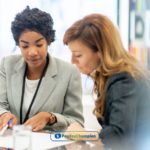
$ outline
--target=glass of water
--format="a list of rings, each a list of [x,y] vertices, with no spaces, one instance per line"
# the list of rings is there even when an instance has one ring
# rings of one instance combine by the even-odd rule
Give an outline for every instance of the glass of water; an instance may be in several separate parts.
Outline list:
[[[31,150],[32,148],[32,131],[31,133],[32,129],[31,126],[19,125],[15,125],[13,128],[13,146],[14,150]]]

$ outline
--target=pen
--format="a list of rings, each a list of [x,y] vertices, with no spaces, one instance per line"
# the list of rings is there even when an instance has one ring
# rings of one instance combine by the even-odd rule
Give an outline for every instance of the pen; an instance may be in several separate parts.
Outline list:
[[[8,127],[8,124],[6,124],[2,129],[0,132],[0,136],[2,136]]]
[[[2,128],[0,132],[0,136],[2,136],[7,129],[12,120],[9,120],[7,124]]]

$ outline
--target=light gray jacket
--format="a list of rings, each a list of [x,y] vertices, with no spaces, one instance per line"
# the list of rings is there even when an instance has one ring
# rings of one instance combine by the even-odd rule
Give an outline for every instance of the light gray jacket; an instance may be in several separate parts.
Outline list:
[[[55,130],[60,130],[64,129],[72,122],[76,121],[83,125],[83,120],[82,111],[83,111],[81,99],[82,90],[81,89],[81,79],[79,73],[74,66],[70,64],[59,59],[55,58],[49,56],[50,62],[49,60],[49,65],[46,73],[42,81],[35,100],[31,109],[30,113],[29,118],[42,111],[47,112],[52,112],[56,115],[57,119],[57,123],[49,127],[50,129]],[[19,123],[20,114],[19,112],[20,110],[21,97],[22,91],[23,77],[25,69],[25,61],[21,55],[11,55],[3,58],[0,64],[0,114],[9,111],[14,114],[17,118]]]

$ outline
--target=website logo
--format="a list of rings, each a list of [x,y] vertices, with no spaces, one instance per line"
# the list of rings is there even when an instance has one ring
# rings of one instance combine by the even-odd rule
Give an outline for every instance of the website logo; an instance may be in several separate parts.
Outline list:
[[[52,134],[50,134],[50,139],[53,141],[67,141],[71,140],[80,141],[94,141],[99,140],[99,133],[96,131],[71,131],[73,132],[65,131],[67,132],[63,131],[65,132],[55,132]]]
[[[61,134],[59,133],[58,133],[54,134],[54,135],[56,139],[60,139],[61,138]]]

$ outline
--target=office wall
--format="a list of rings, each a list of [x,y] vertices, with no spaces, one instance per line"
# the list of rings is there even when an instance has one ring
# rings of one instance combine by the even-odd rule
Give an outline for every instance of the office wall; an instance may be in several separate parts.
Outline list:
[[[130,0],[130,8],[129,12],[130,18],[129,29],[129,41],[130,53],[134,56],[140,61],[147,67],[150,69],[150,1],[148,0]]]
[[[12,54],[16,54],[20,53],[20,50],[16,46],[12,36],[10,28],[11,28],[11,22],[14,18],[16,14],[22,10],[28,5],[32,8],[37,7],[51,14],[54,20],[54,28],[56,31],[56,39],[54,43],[53,42],[49,48],[49,50],[50,54],[56,57],[58,57],[65,60],[66,61],[70,62],[71,58],[71,54],[67,47],[63,45],[62,38],[63,40],[63,35],[65,31],[73,22],[82,17],[85,15],[92,13],[101,13],[107,15],[117,26],[117,0],[104,0],[106,1],[100,0],[77,0],[73,1],[69,0],[11,0],[0,0],[0,54],[0,59],[4,56]],[[93,92],[92,91],[92,87],[93,83],[89,78],[84,75],[82,75],[83,91],[85,94]]]
[[[56,40],[52,45],[50,48],[50,51],[52,55],[59,57],[66,60],[66,61],[70,61],[70,55],[69,51],[65,48],[62,42],[62,40],[63,34],[67,27],[69,26],[76,20],[87,14],[92,13],[102,13],[107,15],[108,16],[116,23],[117,12],[116,9],[116,1],[118,0],[110,0],[112,1],[107,0],[103,1],[104,0],[77,0],[75,1],[65,0],[15,0],[9,1],[11,0],[0,0],[0,53],[0,58],[6,55],[17,53],[19,53],[19,51],[16,47],[12,37],[10,29],[11,23],[11,22],[14,18],[14,16],[28,5],[31,7],[37,7],[48,12],[52,14],[54,21],[54,27],[56,30]]]

